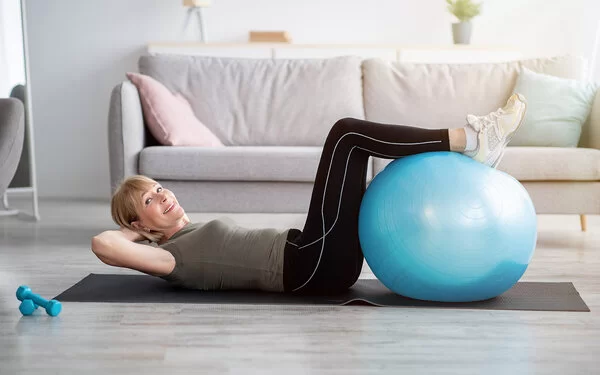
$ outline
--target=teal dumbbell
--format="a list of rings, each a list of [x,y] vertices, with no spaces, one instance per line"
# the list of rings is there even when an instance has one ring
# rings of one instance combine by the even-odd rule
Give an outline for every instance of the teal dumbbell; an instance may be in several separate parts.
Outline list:
[[[51,300],[49,301],[36,294],[32,293],[31,289],[28,287],[23,285],[17,289],[16,294],[17,299],[21,301],[19,309],[23,315],[31,315],[37,308],[38,305],[44,307],[48,315],[52,316],[56,316],[62,311],[62,306],[60,302],[56,300]]]
[[[23,301],[22,301],[19,307],[20,312],[25,316],[32,315],[35,310],[37,310],[38,306],[32,300],[28,299],[27,299]]]

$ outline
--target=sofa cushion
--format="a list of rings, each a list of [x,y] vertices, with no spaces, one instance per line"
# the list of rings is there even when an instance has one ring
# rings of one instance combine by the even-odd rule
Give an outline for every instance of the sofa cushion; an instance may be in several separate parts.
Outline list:
[[[595,149],[581,148],[537,147],[507,147],[506,152],[502,160],[498,166],[498,169],[506,172],[521,181],[596,181],[600,180],[600,150]]]
[[[258,181],[275,181],[314,182],[317,169],[322,150],[322,147],[282,147],[268,146],[264,147],[248,146],[233,146],[222,148],[178,147],[152,146],[142,150],[139,161],[139,173],[143,174],[156,179],[171,180]],[[372,176],[371,167],[366,176]]]
[[[142,56],[139,61],[139,71],[158,80],[173,92],[181,93],[190,103],[196,115],[226,146],[322,146],[329,130],[338,119],[345,117],[364,118],[362,91],[361,61],[360,57],[341,57],[329,59],[246,59],[192,56],[159,55],[155,56]]]
[[[577,57],[565,56],[551,58],[533,59],[502,63],[458,64],[422,64],[395,62],[388,62],[378,59],[370,59],[363,62],[365,116],[367,120],[378,122],[404,124],[428,128],[455,128],[464,126],[467,114],[484,115],[503,106],[514,88],[521,67],[526,67],[533,71],[564,78],[581,79],[585,76],[585,59]]]
[[[527,147],[508,147],[502,160],[498,166],[498,170],[506,172],[520,181],[600,181],[600,150],[584,148]],[[392,160],[374,158],[373,170],[375,174],[379,173]]]

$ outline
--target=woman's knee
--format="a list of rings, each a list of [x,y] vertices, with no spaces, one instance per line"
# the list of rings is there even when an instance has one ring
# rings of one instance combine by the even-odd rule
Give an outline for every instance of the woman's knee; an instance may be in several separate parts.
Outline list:
[[[347,117],[337,120],[332,127],[329,132],[328,138],[338,139],[345,134],[352,131],[356,131],[356,126],[361,120],[355,118]]]
[[[350,117],[346,117],[340,119],[334,123],[332,129],[347,130],[345,131],[352,130],[356,130],[357,127],[359,127],[365,123],[365,121],[360,119]]]

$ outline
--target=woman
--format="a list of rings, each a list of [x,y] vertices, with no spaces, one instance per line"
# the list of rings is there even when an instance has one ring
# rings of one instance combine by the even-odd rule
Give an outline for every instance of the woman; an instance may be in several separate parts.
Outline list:
[[[162,278],[177,285],[189,288],[208,290],[217,289],[256,289],[270,291],[305,293],[336,293],[351,287],[359,277],[364,262],[358,236],[358,217],[361,200],[366,187],[365,180],[369,156],[393,159],[422,152],[445,151],[460,152],[491,167],[496,167],[504,152],[505,147],[523,120],[526,108],[525,99],[518,93],[509,98],[506,106],[485,116],[467,115],[467,124],[464,128],[432,130],[406,126],[381,124],[350,118],[340,120],[332,127],[325,142],[317,172],[306,222],[303,229],[248,229],[239,227],[226,220],[219,219],[204,223],[192,224],[174,195],[155,181],[143,176],[134,176],[125,180],[114,193],[111,204],[113,220],[120,226],[120,230],[103,232],[92,239],[92,250],[105,264],[129,268]],[[135,243],[145,239],[156,242],[157,246]]]

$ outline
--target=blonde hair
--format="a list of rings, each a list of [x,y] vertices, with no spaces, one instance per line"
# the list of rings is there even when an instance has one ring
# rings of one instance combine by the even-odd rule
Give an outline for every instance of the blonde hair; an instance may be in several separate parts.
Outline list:
[[[111,213],[113,221],[121,227],[127,228],[140,234],[152,242],[157,242],[163,237],[162,233],[155,231],[146,232],[133,227],[131,223],[139,219],[137,212],[141,209],[140,202],[140,195],[158,183],[154,180],[142,175],[135,175],[124,179],[116,189],[111,200]]]

